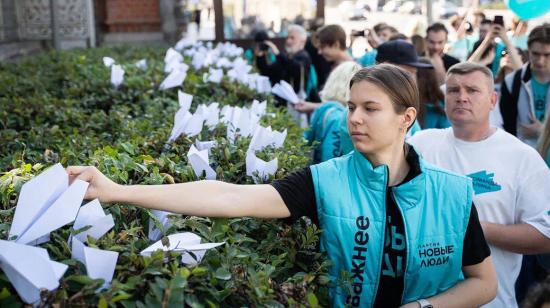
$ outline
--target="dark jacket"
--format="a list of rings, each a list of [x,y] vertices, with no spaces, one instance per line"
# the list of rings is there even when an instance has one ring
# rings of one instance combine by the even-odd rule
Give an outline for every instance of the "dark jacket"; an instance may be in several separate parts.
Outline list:
[[[306,88],[311,64],[311,60],[308,54],[305,50],[301,50],[295,54],[290,56],[282,52],[277,55],[276,59],[272,64],[267,63],[266,57],[264,56],[256,58],[256,65],[261,75],[269,77],[271,83],[275,84],[282,80],[289,82],[293,87],[296,93],[298,93],[300,89],[301,75],[303,71],[303,82],[304,91]]]

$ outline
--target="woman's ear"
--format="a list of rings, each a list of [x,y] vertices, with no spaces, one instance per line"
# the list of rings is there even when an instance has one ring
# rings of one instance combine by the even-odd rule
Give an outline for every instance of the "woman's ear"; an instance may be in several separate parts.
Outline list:
[[[415,121],[417,116],[417,112],[415,108],[413,107],[408,107],[405,111],[403,115],[403,124],[406,130],[413,125],[414,121]]]

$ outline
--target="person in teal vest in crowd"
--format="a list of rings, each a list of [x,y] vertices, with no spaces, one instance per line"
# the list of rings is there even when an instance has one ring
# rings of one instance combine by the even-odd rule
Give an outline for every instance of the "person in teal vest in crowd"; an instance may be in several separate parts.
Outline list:
[[[451,125],[446,116],[444,108],[444,100],[445,96],[443,92],[440,88],[436,73],[432,68],[423,68],[417,70],[417,77],[420,99],[420,105],[418,117],[418,121],[422,129],[439,128],[446,128],[451,126]],[[429,64],[432,62],[429,58],[421,57],[418,62]]]
[[[497,284],[489,249],[485,241],[472,199],[473,187],[469,178],[426,164],[405,141],[406,132],[414,123],[418,106],[418,92],[413,75],[393,65],[382,64],[359,70],[350,81],[350,98],[348,104],[348,126],[356,150],[344,156],[305,168],[271,184],[251,185],[239,185],[217,181],[201,181],[169,185],[139,185],[125,186],[114,183],[94,167],[72,166],[66,169],[72,181],[76,178],[90,183],[85,198],[110,203],[123,203],[188,215],[216,217],[299,218],[307,215],[323,230],[320,240],[320,248],[326,252],[333,265],[330,271],[332,282],[330,293],[333,306],[372,307],[477,307],[492,300],[496,294]]]
[[[339,125],[340,118],[345,115],[349,93],[348,84],[351,77],[362,67],[354,61],[346,61],[337,66],[330,74],[321,92],[322,103],[316,103],[304,101],[293,106],[296,110],[303,113],[311,113],[310,125],[309,129],[305,132],[305,136],[309,143],[315,146],[313,153],[312,163],[317,163],[325,161],[332,158],[341,156]]]

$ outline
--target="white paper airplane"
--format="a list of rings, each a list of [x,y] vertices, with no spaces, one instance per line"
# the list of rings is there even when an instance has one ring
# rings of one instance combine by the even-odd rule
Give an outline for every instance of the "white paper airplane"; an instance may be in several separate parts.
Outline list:
[[[76,238],[72,238],[72,258],[79,261],[85,265],[86,271],[88,276],[93,279],[104,279],[104,285],[98,289],[107,288],[112,280],[118,257],[118,252],[104,250],[88,247]]]
[[[156,216],[162,225],[165,231],[166,230],[171,226],[168,215],[173,215],[172,213],[164,211],[158,210],[151,210],[152,214]],[[148,238],[153,241],[157,241],[158,240],[162,237],[163,233],[156,227],[152,219],[150,219],[149,222],[149,227]]]
[[[98,199],[94,199],[94,200],[81,207],[78,213],[73,226],[73,230],[79,230],[85,227],[92,226],[87,230],[74,235],[74,238],[78,239],[80,242],[87,243],[87,237],[89,236],[97,240],[105,234],[112,228],[114,227],[114,222],[112,214],[106,215]]]
[[[124,71],[120,65],[113,64],[111,67],[111,84],[116,88],[121,85],[124,79]]]
[[[50,260],[47,250],[42,248],[19,244],[9,241],[0,240],[0,267],[6,275],[13,286],[23,301],[28,304],[37,304],[40,299],[41,289],[54,290],[59,286],[59,280],[64,274],[68,267],[67,265]]]
[[[109,57],[103,57],[103,62],[106,67],[111,67],[115,62],[115,60],[113,58]]]
[[[257,100],[253,100],[253,102],[250,108],[250,109],[253,113],[259,117],[261,117],[265,115],[267,106],[267,101],[264,101],[260,102]]]
[[[220,83],[224,75],[223,69],[216,69],[210,68],[209,71],[209,73],[205,73],[205,74],[203,77],[203,81],[206,82]]]
[[[75,180],[72,185],[68,186],[68,176],[63,167],[59,163],[43,172],[23,185],[17,205],[12,225],[9,234],[9,238],[16,237],[15,242],[23,244],[28,244],[47,235],[51,232],[61,227],[74,221],[83,199],[89,183],[79,180]]]
[[[264,182],[268,180],[270,175],[274,175],[276,173],[278,166],[278,162],[277,158],[274,159],[268,162],[265,161],[256,157],[255,153],[252,151],[248,151],[246,155],[246,174],[252,177],[255,183],[260,183]]]
[[[158,89],[163,90],[169,89],[175,87],[181,86],[186,77],[186,70],[185,70],[180,65],[180,67],[173,70],[170,73],[163,81],[160,85]]]
[[[216,141],[202,141],[196,140],[195,143],[196,148],[200,151],[207,150],[210,155],[210,150],[216,145]]]
[[[186,232],[169,235],[168,234],[169,246],[163,246],[162,241],[158,241],[144,250],[140,254],[143,256],[149,256],[154,252],[158,250],[167,251],[182,252],[182,263],[187,264],[196,264],[201,261],[206,251],[206,250],[217,247],[224,244],[226,242],[218,243],[201,243],[201,238],[195,234],[189,232]]]
[[[135,63],[136,67],[137,67],[142,70],[147,70],[148,66],[147,65],[147,61],[146,59],[142,59]]]
[[[270,126],[266,128],[259,125],[254,132],[248,150],[251,151],[259,151],[263,149],[268,146],[273,146],[274,148],[278,148],[282,147],[287,134],[287,130],[280,132],[276,131],[272,131]]]
[[[190,164],[194,171],[195,174],[199,179],[202,175],[205,171],[207,180],[216,180],[216,173],[209,164],[208,150],[207,149],[200,151],[193,145],[191,145],[190,149],[187,155],[188,160]]]
[[[185,109],[183,110],[188,111],[190,108],[192,103],[193,97],[193,95],[188,94],[179,90],[178,91],[178,100],[180,108],[181,109]]]

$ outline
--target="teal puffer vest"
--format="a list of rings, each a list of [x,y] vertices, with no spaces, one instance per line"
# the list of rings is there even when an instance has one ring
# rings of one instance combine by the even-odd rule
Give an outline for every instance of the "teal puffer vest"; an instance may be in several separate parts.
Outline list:
[[[386,194],[388,174],[387,165],[382,165],[374,168],[361,153],[354,151],[346,155],[310,167],[312,172],[320,227],[323,231],[321,238],[321,250],[325,250],[334,264],[330,272],[331,277],[336,284],[330,291],[334,306],[352,306],[371,307],[376,297],[381,270],[386,224]],[[404,272],[404,288],[402,304],[435,295],[448,289],[464,278],[461,271],[463,243],[471,209],[473,188],[469,178],[427,164],[419,159],[420,174],[409,181],[393,188],[392,195],[401,213],[405,227],[406,261]]]

